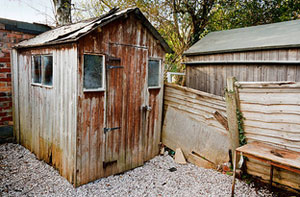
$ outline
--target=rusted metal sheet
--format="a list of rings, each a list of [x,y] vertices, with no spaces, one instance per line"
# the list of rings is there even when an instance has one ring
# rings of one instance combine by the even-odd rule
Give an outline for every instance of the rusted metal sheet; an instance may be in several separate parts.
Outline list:
[[[39,46],[52,45],[72,42],[77,41],[82,37],[88,34],[98,28],[100,28],[110,23],[125,17],[125,18],[130,14],[134,14],[148,31],[158,40],[165,51],[171,53],[173,52],[168,45],[157,31],[145,17],[142,13],[138,8],[131,8],[120,10],[117,8],[113,8],[107,13],[97,18],[91,19],[68,25],[56,28],[39,35],[32,39],[21,42],[14,47],[19,48],[34,47]]]
[[[128,170],[140,165],[158,154],[160,141],[163,86],[163,80],[160,81],[160,88],[148,90],[147,83],[147,68],[149,58],[161,59],[161,74],[163,74],[165,50],[157,36],[145,26],[145,21],[138,19],[136,15],[140,17],[140,13],[131,12],[127,16],[123,12],[122,17],[107,24],[102,29],[98,28],[79,39],[77,43],[38,47],[33,48],[29,44],[27,49],[19,48],[16,61],[18,69],[16,78],[18,82],[18,92],[15,96],[16,110],[19,116],[15,116],[20,126],[19,142],[36,154],[40,158],[56,167],[63,176],[76,186],[107,176]],[[83,85],[84,71],[84,57],[85,53],[104,55],[106,62],[105,81],[106,79],[105,89],[101,91],[84,91]],[[44,87],[31,85],[31,58],[32,54],[53,54],[53,87]],[[67,32],[57,32],[56,39],[60,38]]]
[[[160,141],[163,85],[159,89],[148,90],[147,83],[147,62],[149,57],[160,58],[163,62],[165,53],[164,50],[154,36],[132,14],[124,19],[113,22],[104,27],[100,31],[96,30],[79,40],[79,60],[78,103],[77,152],[77,176],[76,185],[80,185],[94,180],[98,178],[125,171],[141,165],[146,161],[158,154]],[[89,93],[83,91],[83,53],[102,54],[105,55],[107,65],[116,66],[112,69],[106,68],[106,91]],[[97,113],[97,122],[92,123],[86,120],[93,120],[93,115],[92,111],[96,109]],[[143,110],[142,106],[152,106],[152,111]],[[104,128],[116,128],[105,133]],[[164,65],[162,62],[162,74]]]
[[[16,136],[20,143],[36,154],[38,158],[50,163],[59,170],[60,174],[73,183],[75,176],[75,156],[76,146],[75,142],[76,130],[76,115],[77,89],[76,85],[77,75],[77,52],[76,45],[69,45],[62,48],[34,49],[32,50],[20,51],[16,54],[18,63],[14,67],[14,90],[18,91],[17,93],[14,91],[15,100],[19,102],[14,104],[14,114],[18,115],[19,119],[15,119],[19,125],[19,131],[16,132]],[[33,54],[53,54],[53,86],[49,87],[36,85],[31,84],[31,58]]]

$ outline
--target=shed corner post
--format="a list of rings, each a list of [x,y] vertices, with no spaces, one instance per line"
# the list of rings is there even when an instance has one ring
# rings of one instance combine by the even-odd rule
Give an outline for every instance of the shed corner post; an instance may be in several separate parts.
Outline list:
[[[12,79],[12,103],[13,121],[13,136],[15,141],[19,144],[20,144],[20,134],[19,115],[19,79],[18,75],[19,71],[18,64],[18,56],[16,48],[11,51],[11,61]]]
[[[238,93],[237,88],[235,85],[236,80],[235,77],[231,77],[227,78],[227,87],[225,91],[226,111],[227,115],[229,132],[231,148],[232,158],[232,164],[236,164],[235,158],[235,151],[239,146],[239,128],[238,123],[237,110],[239,109],[238,100]]]

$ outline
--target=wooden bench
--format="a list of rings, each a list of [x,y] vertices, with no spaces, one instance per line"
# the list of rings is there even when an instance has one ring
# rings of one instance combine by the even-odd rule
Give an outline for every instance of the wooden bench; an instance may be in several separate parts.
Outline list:
[[[257,159],[258,160],[268,164],[271,166],[270,171],[270,186],[272,186],[273,176],[273,168],[276,167],[288,170],[300,174],[300,153],[298,152],[285,149],[281,149],[276,147],[259,142],[252,142],[236,149],[234,156],[234,161],[237,161],[237,155],[241,154],[242,152],[243,156],[245,156],[249,158]],[[236,168],[236,164],[235,162],[234,167],[232,189],[232,196],[234,196],[235,182]]]

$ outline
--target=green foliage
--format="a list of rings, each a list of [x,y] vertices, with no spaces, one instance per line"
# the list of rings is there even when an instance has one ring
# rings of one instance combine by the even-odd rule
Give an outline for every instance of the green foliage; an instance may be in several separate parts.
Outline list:
[[[74,7],[73,16],[74,21],[82,20],[87,18],[100,16],[114,7],[118,7],[121,9],[132,7],[139,7],[142,11],[163,37],[174,51],[174,54],[168,54],[166,58],[166,71],[183,72],[185,68],[181,63],[183,61],[182,54],[193,44],[204,37],[208,32],[217,31],[263,24],[289,20],[298,19],[300,15],[300,0],[211,0],[82,0],[76,2]]]
[[[210,20],[208,29],[211,31],[216,31],[237,28],[259,25],[278,22],[290,20],[298,19],[300,15],[300,0],[243,0],[233,0],[229,1],[221,0],[216,7],[216,10]]]
[[[238,123],[239,137],[240,146],[242,146],[246,144],[246,138],[244,134],[244,130],[243,126],[244,118],[241,111],[238,108],[236,111]]]

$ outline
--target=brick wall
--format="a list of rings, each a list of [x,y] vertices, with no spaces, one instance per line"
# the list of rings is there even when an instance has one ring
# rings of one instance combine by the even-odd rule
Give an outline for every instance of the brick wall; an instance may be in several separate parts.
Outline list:
[[[29,39],[35,35],[27,34],[21,32],[6,30],[4,25],[0,23],[0,126],[7,125],[11,125],[12,123],[12,93],[11,70],[10,55],[10,51],[15,44],[25,39]]]

